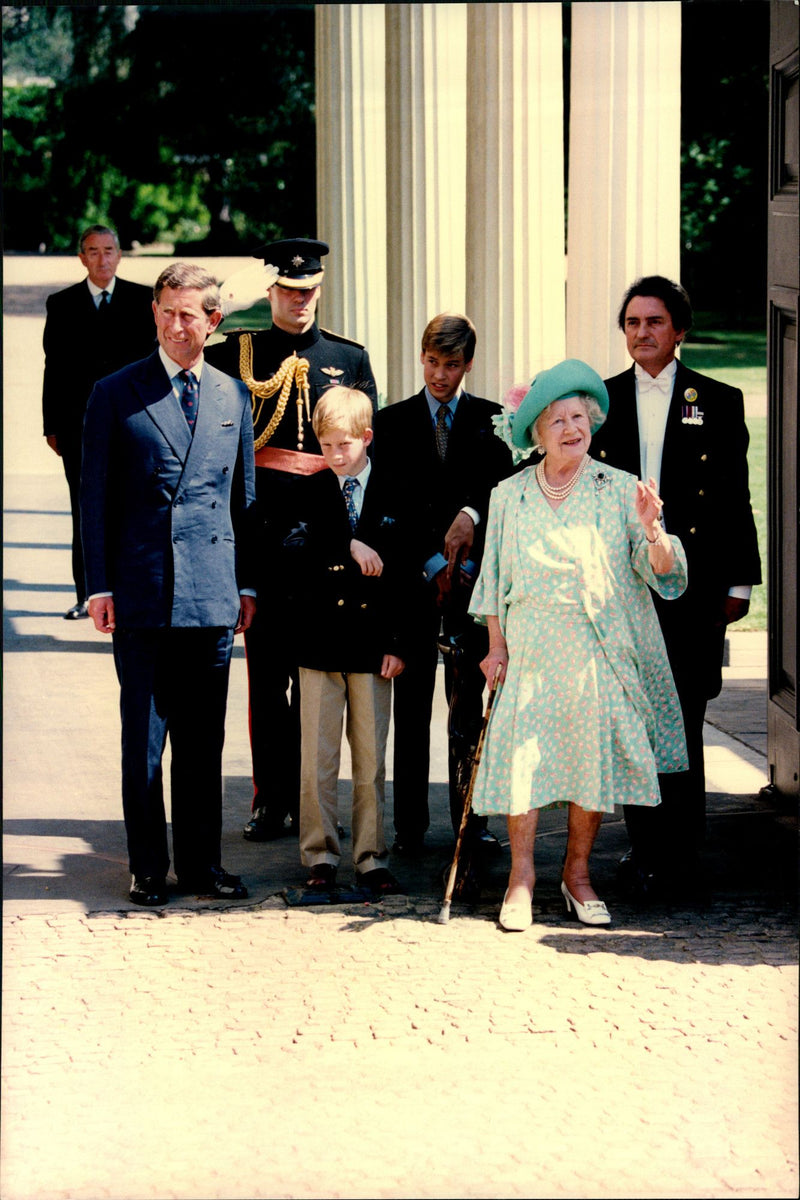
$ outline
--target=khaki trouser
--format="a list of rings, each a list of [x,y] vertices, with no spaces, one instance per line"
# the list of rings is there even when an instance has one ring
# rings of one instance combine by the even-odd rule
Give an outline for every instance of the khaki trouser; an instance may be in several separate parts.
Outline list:
[[[391,682],[376,674],[325,672],[300,667],[301,747],[300,841],[302,865],[310,867],[326,863],[337,867],[342,854],[337,829],[337,798],[343,721],[346,712],[346,733],[352,759],[352,816],[353,858],[356,874],[387,866],[388,854],[384,836],[385,754],[391,707]]]

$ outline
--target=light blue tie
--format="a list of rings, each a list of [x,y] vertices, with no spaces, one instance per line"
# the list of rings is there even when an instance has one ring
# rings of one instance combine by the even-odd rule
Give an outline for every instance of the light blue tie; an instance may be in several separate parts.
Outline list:
[[[347,477],[344,482],[342,489],[346,503],[349,522],[351,531],[355,531],[358,523],[358,513],[354,498],[354,492],[359,481],[353,477]]]

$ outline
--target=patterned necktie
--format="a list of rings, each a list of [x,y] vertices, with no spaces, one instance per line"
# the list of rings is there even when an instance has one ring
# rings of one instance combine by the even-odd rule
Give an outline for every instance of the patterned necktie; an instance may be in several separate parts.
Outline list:
[[[357,479],[353,477],[347,477],[344,482],[342,489],[346,504],[351,531],[355,532],[358,522],[358,512],[355,503],[353,494],[358,483]]]
[[[193,434],[197,415],[199,390],[197,378],[192,371],[183,370],[179,373],[179,377],[183,382],[183,389],[180,399],[183,412],[190,430]]]
[[[449,429],[448,425],[449,409],[447,403],[440,403],[437,415],[435,433],[436,445],[438,454],[441,461],[445,461],[447,446]]]

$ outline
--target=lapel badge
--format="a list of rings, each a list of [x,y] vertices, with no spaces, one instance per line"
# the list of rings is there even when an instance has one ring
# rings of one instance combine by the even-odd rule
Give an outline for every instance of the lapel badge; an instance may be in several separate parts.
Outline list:
[[[696,404],[698,397],[697,391],[693,388],[687,388],[684,393],[684,400],[687,402],[682,405],[682,424],[703,426],[703,413]]]
[[[332,367],[323,367],[319,369],[327,375],[336,378],[341,376],[345,373],[343,370],[330,366]]]
[[[234,423],[232,420],[226,420],[221,423],[221,428],[233,427]]]

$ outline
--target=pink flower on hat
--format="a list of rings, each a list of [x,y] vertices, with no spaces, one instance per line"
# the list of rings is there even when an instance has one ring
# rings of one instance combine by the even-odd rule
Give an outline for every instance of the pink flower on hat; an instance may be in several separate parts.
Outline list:
[[[508,411],[514,413],[518,410],[522,402],[530,389],[530,384],[516,384],[509,389],[505,394],[503,398],[503,406]]]

